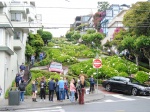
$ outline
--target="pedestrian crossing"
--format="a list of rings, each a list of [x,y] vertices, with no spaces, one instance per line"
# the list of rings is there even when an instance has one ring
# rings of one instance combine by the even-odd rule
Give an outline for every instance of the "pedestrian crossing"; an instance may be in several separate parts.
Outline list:
[[[22,109],[21,112],[65,112],[65,110],[60,106],[56,106],[58,107],[52,107],[42,108],[38,108],[26,109]],[[16,110],[19,112],[20,112],[20,110]]]
[[[111,103],[116,102],[130,101],[143,100],[149,100],[150,98],[150,96],[134,96],[119,94],[106,94],[104,99],[98,102],[94,102],[88,103],[86,104],[99,103],[110,103],[113,102]]]

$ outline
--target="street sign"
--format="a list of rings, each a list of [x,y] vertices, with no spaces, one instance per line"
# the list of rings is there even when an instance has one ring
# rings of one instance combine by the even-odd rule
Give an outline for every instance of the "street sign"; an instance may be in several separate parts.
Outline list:
[[[101,68],[102,66],[102,61],[99,59],[93,59],[93,68]]]

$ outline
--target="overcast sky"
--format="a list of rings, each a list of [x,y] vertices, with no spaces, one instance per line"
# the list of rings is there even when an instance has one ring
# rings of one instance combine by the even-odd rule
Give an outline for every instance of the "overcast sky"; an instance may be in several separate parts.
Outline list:
[[[60,26],[66,27],[70,27],[70,23],[71,25],[74,21],[75,17],[81,15],[94,14],[97,10],[97,2],[100,1],[108,1],[110,5],[113,4],[125,4],[130,5],[137,2],[138,1],[148,1],[146,0],[32,0],[36,2],[36,6],[40,8],[37,8],[37,14],[42,14],[42,21],[44,26],[47,27],[62,27]],[[60,28],[58,29],[51,29],[47,30],[50,31],[53,35],[55,37],[59,37],[61,35],[65,35],[68,29],[69,28],[65,29]],[[88,9],[71,9],[53,8],[44,8],[46,7],[62,7],[79,8],[90,8]],[[48,29],[43,29],[46,30]],[[26,0],[22,0],[24,1]]]

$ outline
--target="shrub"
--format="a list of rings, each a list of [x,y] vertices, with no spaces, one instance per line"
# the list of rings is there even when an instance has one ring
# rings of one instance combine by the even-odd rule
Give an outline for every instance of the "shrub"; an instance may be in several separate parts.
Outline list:
[[[126,77],[130,76],[125,72],[120,72],[118,75],[121,76]]]
[[[141,83],[145,83],[143,82],[148,81],[149,77],[148,73],[147,73],[143,71],[138,71],[135,76],[135,79],[139,81]]]

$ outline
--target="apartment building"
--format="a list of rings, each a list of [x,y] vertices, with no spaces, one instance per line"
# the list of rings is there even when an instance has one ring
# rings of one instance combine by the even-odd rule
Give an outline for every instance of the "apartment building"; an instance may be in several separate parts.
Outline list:
[[[36,33],[37,31],[37,27],[41,27],[42,26],[40,20],[37,19],[37,17],[36,10],[35,2],[23,1],[16,1],[12,0],[14,1],[8,2],[0,1],[0,60],[0,68],[1,72],[0,77],[0,86],[2,87],[3,91],[1,98],[3,98],[6,91],[11,85],[12,81],[15,79],[16,73],[20,72],[19,71],[19,65],[20,67],[21,63],[25,63],[25,49],[27,38],[29,32]]]

